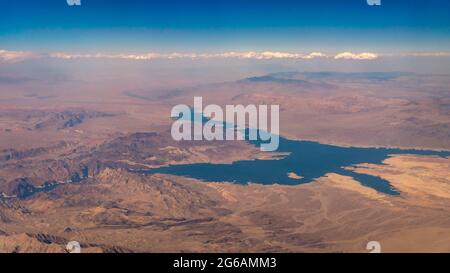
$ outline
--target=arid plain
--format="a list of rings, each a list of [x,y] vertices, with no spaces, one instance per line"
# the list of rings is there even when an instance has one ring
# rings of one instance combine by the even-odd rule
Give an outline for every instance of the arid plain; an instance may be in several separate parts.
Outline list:
[[[368,241],[380,241],[383,252],[450,252],[450,158],[404,154],[391,156],[381,164],[361,164],[346,167],[356,172],[374,175],[389,181],[401,194],[396,196],[384,194],[362,185],[350,177],[330,173],[309,183],[294,186],[257,184],[241,185],[226,181],[216,183],[163,174],[148,175],[133,173],[131,169],[201,162],[228,163],[240,160],[277,158],[281,154],[260,152],[257,147],[243,141],[175,142],[170,137],[170,109],[178,103],[192,104],[194,96],[202,96],[206,104],[280,104],[281,135],[289,139],[310,140],[342,146],[391,147],[437,150],[450,150],[450,76],[403,73],[338,73],[330,72],[308,73],[288,72],[253,76],[203,83],[188,79],[172,81],[163,77],[147,88],[137,88],[128,82],[117,85],[106,73],[100,80],[102,84],[54,78],[45,82],[8,75],[0,77],[0,252],[65,252],[67,241],[79,241],[85,252],[334,252],[367,252],[366,245]]]

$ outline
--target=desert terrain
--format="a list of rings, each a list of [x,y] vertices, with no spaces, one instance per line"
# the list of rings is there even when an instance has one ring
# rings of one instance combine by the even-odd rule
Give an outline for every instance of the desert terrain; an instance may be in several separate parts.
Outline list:
[[[240,185],[226,181],[216,183],[164,174],[144,175],[131,170],[191,163],[228,163],[240,160],[268,159],[282,155],[261,152],[258,148],[244,141],[176,142],[170,137],[170,108],[179,103],[192,104],[194,96],[202,96],[206,104],[280,104],[281,135],[290,139],[309,140],[344,146],[409,148],[437,150],[450,150],[450,77],[445,75],[430,75],[406,73],[307,73],[289,72],[239,78],[202,84],[193,80],[179,80],[175,86],[165,85],[165,78],[147,88],[136,87],[121,81],[98,85],[91,82],[59,80],[44,82],[7,75],[0,80],[0,252],[66,252],[66,243],[73,240],[80,242],[84,252],[367,252],[366,245],[368,241],[380,241],[383,252],[449,252],[450,245],[450,158],[412,155],[393,155],[380,164],[362,164],[345,167],[359,173],[370,174],[388,180],[401,194],[397,196],[387,195],[363,186],[352,178],[332,173],[309,183],[294,186],[250,184]],[[289,173],[292,178],[302,175]]]

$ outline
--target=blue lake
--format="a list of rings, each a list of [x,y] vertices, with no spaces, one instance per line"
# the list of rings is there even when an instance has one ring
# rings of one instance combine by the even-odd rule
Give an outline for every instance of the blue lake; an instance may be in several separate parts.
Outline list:
[[[252,183],[296,185],[311,182],[330,172],[352,177],[363,185],[389,195],[398,195],[399,193],[388,181],[374,176],[356,173],[343,168],[358,164],[365,163],[380,164],[391,155],[402,154],[427,155],[445,157],[450,155],[449,151],[439,151],[404,149],[376,148],[342,147],[323,144],[316,142],[291,140],[280,137],[280,144],[277,152],[286,152],[291,153],[281,159],[267,160],[249,160],[239,161],[229,164],[215,164],[205,163],[167,166],[149,170],[142,170],[138,171],[148,174],[169,174],[193,178],[211,182],[230,182],[242,184]],[[295,179],[287,177],[292,171],[303,178]],[[261,145],[259,141],[248,141],[257,146]]]

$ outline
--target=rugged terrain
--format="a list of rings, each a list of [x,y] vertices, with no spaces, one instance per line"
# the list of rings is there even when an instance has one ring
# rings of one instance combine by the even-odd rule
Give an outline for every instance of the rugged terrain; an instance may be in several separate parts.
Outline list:
[[[408,251],[449,251],[450,225],[450,158],[398,155],[388,158],[382,165],[364,164],[348,167],[357,172],[375,175],[387,180],[400,192],[400,196],[390,196],[362,186],[351,178],[330,173],[311,183],[295,186],[219,183],[212,183],[168,175],[147,175],[132,173],[132,169],[151,168],[173,164],[205,162],[223,163],[246,159],[266,159],[278,155],[264,153],[246,142],[174,142],[170,136],[170,108],[179,103],[193,104],[193,95],[203,95],[205,104],[279,104],[281,109],[281,134],[290,138],[312,140],[341,145],[403,147],[450,150],[450,77],[441,75],[419,75],[404,73],[278,73],[235,81],[172,89],[125,89],[121,86],[67,93],[64,88],[68,83],[51,83],[38,96],[33,87],[37,83],[0,84],[0,252],[64,252],[68,241],[79,241],[84,252],[163,252],[230,251],[275,252],[279,251],[308,252],[366,252],[366,243],[373,240],[381,242],[383,251],[393,252]]]

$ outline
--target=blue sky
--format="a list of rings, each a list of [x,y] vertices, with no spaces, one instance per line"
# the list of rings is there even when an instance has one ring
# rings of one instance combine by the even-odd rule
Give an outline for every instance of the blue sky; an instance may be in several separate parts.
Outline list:
[[[254,50],[323,51],[338,52],[342,51],[413,52],[450,51],[450,1],[442,0],[382,0],[382,6],[368,6],[365,0],[317,0],[311,1],[255,0],[181,0],[148,1],[140,0],[82,0],[82,5],[78,7],[69,7],[64,0],[19,1],[3,0],[0,3],[0,49],[36,51],[40,52],[59,51],[92,52],[145,52],[149,51],[168,52],[172,51],[193,52],[211,52],[235,50]]]

